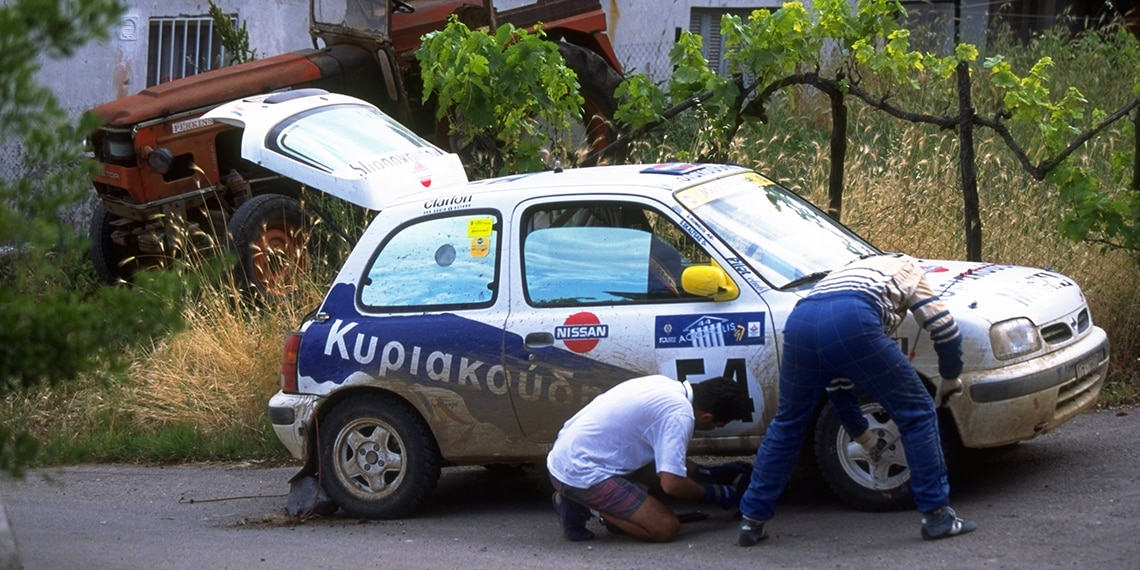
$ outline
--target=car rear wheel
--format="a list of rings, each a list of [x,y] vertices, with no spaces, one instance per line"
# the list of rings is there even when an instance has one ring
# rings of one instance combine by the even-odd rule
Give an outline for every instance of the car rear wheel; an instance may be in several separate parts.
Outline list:
[[[319,426],[321,479],[328,495],[349,515],[371,519],[387,519],[404,517],[414,510],[435,488],[440,476],[440,455],[436,444],[427,426],[415,411],[398,399],[377,395],[365,395],[351,398],[337,405]]]
[[[817,463],[823,478],[838,496],[856,509],[867,511],[882,511],[905,510],[914,507],[913,493],[909,485],[910,473],[897,426],[880,404],[864,399],[862,409],[872,431],[879,440],[883,450],[878,458],[871,458],[860,449],[857,453],[849,454],[846,446],[853,441],[843,427],[832,404],[828,402],[820,413],[815,434],[815,450]]]
[[[236,210],[228,226],[230,237],[230,245],[239,260],[235,275],[240,285],[254,293],[278,296],[288,294],[296,289],[299,275],[308,266],[308,223],[300,204],[295,198],[279,194],[262,194],[247,201]]]

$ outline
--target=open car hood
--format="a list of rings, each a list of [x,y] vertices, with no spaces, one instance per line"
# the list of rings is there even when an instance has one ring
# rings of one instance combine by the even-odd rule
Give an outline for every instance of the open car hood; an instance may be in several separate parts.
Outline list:
[[[465,184],[468,180],[458,156],[444,152],[368,103],[355,98],[313,88],[244,98],[222,105],[206,113],[204,117],[242,128],[241,154],[243,158],[291,179],[368,209],[379,210],[418,192]]]

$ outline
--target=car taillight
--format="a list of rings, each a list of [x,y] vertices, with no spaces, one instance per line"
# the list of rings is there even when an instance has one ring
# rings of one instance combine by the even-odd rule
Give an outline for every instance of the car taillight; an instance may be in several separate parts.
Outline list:
[[[297,368],[297,355],[303,332],[292,332],[287,335],[285,340],[281,366],[281,388],[284,393],[298,393]]]

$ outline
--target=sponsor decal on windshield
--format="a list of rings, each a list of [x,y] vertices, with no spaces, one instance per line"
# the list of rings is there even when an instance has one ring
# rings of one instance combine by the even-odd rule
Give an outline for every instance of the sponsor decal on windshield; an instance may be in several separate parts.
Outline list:
[[[568,349],[579,354],[590,352],[599,344],[600,340],[608,337],[609,325],[602,324],[595,314],[587,312],[579,312],[568,317],[562,326],[555,327],[554,336],[555,340],[562,340]]]
[[[677,200],[690,209],[696,209],[704,205],[725,197],[741,192],[754,191],[756,187],[771,185],[769,180],[753,172],[748,172],[741,176],[736,176],[710,181],[676,193]]]
[[[655,328],[655,348],[696,348],[755,345],[763,345],[765,341],[765,313],[732,313],[730,314],[662,316],[656,317]]]

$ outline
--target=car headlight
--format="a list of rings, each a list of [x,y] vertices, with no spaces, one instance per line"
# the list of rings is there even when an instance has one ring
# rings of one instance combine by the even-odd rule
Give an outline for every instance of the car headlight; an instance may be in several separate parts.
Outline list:
[[[1041,340],[1037,330],[1032,321],[1026,318],[1017,318],[995,323],[990,329],[990,336],[991,346],[995,357],[1000,360],[1007,360],[1035,352],[1041,348]]]

